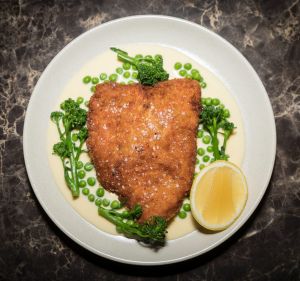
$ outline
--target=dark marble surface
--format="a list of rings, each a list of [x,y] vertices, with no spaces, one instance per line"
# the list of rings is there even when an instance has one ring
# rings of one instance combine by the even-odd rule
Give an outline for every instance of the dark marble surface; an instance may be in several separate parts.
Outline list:
[[[124,1],[49,1],[2,0],[0,4],[0,101],[1,105],[0,122],[0,280],[155,280],[160,279],[168,280],[300,280],[300,225],[299,221],[300,211],[300,33],[300,6],[298,0],[280,1],[197,1],[193,0],[161,1],[156,0],[148,1],[129,0]],[[98,257],[88,252],[66,237],[49,219],[35,198],[25,171],[22,147],[22,133],[24,117],[32,90],[42,72],[50,61],[66,44],[86,30],[109,20],[134,14],[162,14],[180,17],[196,22],[221,35],[239,49],[256,69],[268,92],[275,115],[278,138],[276,162],[273,175],[267,192],[256,212],[241,230],[228,241],[221,246],[207,254],[184,263],[156,268],[134,267],[115,263]]]

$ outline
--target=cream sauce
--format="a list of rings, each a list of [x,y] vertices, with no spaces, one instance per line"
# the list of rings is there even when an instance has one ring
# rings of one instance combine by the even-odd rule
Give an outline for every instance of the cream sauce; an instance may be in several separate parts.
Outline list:
[[[244,129],[241,114],[235,100],[222,82],[211,72],[206,68],[199,64],[188,55],[179,50],[169,47],[161,45],[146,44],[125,45],[120,48],[126,50],[130,54],[149,54],[153,55],[158,54],[162,54],[164,61],[164,67],[170,75],[170,79],[179,77],[177,72],[173,67],[175,62],[190,63],[199,70],[208,86],[202,90],[202,97],[214,97],[219,98],[226,108],[230,110],[231,115],[230,119],[234,122],[237,128],[228,141],[227,152],[230,156],[230,161],[241,167],[243,161],[245,142]],[[89,202],[86,196],[81,196],[74,200],[64,180],[62,166],[59,157],[52,155],[52,145],[58,141],[58,134],[55,126],[51,123],[49,127],[48,148],[49,162],[55,179],[59,188],[67,202],[85,219],[101,230],[109,233],[117,235],[114,225],[98,215],[97,208],[93,203]],[[101,54],[88,63],[68,82],[59,99],[57,109],[62,101],[68,98],[76,98],[80,96],[88,100],[92,94],[89,86],[82,83],[82,78],[87,75],[95,76],[99,77],[100,73],[104,72],[109,74],[114,73],[116,68],[122,65],[116,58],[116,54],[111,51],[108,51]],[[198,229],[198,225],[193,218],[189,211],[186,219],[181,219],[177,217],[169,224],[167,237],[169,240],[178,238]],[[112,200],[117,198],[117,196],[106,191],[105,197]],[[80,159],[85,163],[90,161],[88,155],[84,154]],[[95,194],[97,187],[97,183],[94,187],[90,187],[91,193]],[[87,176],[95,176],[95,172],[93,169],[91,172],[87,172]],[[198,141],[198,146],[203,146],[199,140]]]

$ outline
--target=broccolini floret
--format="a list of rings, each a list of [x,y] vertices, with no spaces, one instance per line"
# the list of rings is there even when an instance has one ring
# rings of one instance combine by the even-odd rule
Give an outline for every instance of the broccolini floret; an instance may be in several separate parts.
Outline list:
[[[137,78],[141,84],[146,85],[153,85],[157,83],[158,82],[168,80],[169,76],[169,74],[164,70],[163,65],[163,60],[161,56],[157,56],[156,58],[142,58],[144,57],[138,58],[130,57],[127,52],[124,51],[116,48],[112,48],[110,49],[118,54],[118,59],[122,61],[122,62],[126,62],[130,64],[135,66],[137,68],[138,74]]]

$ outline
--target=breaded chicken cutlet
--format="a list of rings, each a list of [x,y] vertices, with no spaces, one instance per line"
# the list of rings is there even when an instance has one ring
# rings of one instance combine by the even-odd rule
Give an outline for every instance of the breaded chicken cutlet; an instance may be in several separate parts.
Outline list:
[[[141,204],[143,211],[140,222],[147,220],[153,216],[160,216],[169,220],[176,215],[185,197],[189,192],[192,184],[196,157],[196,133],[198,128],[200,108],[199,104],[200,98],[200,88],[198,82],[190,79],[176,79],[158,83],[152,87],[138,84],[128,85],[121,85],[117,83],[106,83],[97,85],[96,90],[89,103],[88,120],[88,129],[89,135],[87,142],[89,154],[95,166],[98,178],[104,188],[117,194],[122,201],[131,209],[136,204]]]

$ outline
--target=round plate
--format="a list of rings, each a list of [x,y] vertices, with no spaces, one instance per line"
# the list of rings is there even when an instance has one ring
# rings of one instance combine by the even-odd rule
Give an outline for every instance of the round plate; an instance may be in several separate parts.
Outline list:
[[[43,208],[58,227],[72,239],[87,249],[101,256],[121,262],[134,264],[149,265],[173,263],[191,258],[204,253],[220,244],[236,232],[246,221],[256,208],[264,194],[271,176],[275,158],[276,136],[274,117],[268,96],[258,76],[247,60],[228,42],[214,33],[196,24],[180,19],[162,16],[135,16],[120,19],[103,24],[83,34],[66,46],[51,62],[44,71],[37,84],[31,97],[26,116],[24,128],[24,154],[27,171],[34,191]],[[169,45],[189,53],[193,58],[213,72],[217,77],[223,81],[239,105],[244,123],[246,142],[244,162],[242,168],[248,181],[249,193],[247,204],[241,216],[232,226],[224,231],[212,234],[205,234],[195,231],[183,237],[168,242],[166,246],[157,251],[139,245],[136,241],[119,236],[114,236],[101,231],[81,217],[66,201],[56,185],[49,166],[47,155],[47,131],[51,111],[55,108],[58,99],[67,81],[87,62],[111,46],[134,43],[150,43]]]

